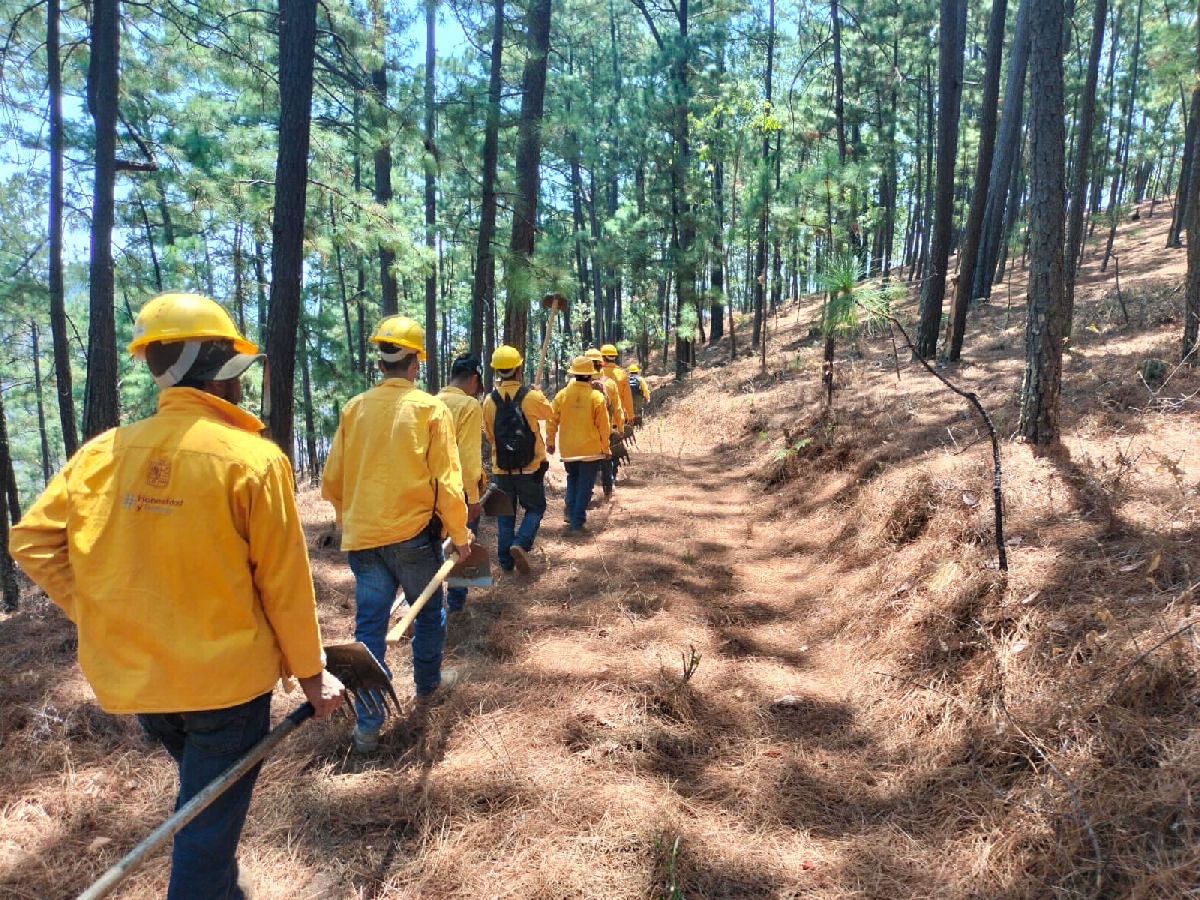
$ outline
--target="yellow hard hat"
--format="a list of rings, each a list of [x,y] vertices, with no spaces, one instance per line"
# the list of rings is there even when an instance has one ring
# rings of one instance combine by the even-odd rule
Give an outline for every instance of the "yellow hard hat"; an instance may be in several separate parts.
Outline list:
[[[588,348],[585,353],[586,358],[594,360],[601,360],[602,358],[601,350],[594,348]]]
[[[210,298],[196,294],[171,292],[156,295],[142,307],[134,321],[133,338],[128,347],[129,353],[144,359],[146,346],[154,342],[169,343],[191,340],[229,340],[238,354],[258,354],[258,346],[240,334],[226,310]]]
[[[594,363],[585,356],[577,356],[572,361],[572,363],[568,370],[569,374],[577,376],[591,376],[595,374]]]
[[[628,368],[629,373],[638,373],[640,370],[639,364],[633,363]]]
[[[383,319],[378,325],[374,333],[370,338],[371,342],[377,344],[394,344],[416,352],[419,360],[426,360],[424,332],[422,327],[414,320],[405,316],[395,315]]]
[[[614,358],[618,356],[618,350],[613,344],[605,344],[600,348],[600,352],[603,357],[612,357]]]
[[[496,348],[491,359],[491,367],[496,370],[506,370],[515,369],[523,364],[523,356],[516,348],[509,345],[502,345]]]

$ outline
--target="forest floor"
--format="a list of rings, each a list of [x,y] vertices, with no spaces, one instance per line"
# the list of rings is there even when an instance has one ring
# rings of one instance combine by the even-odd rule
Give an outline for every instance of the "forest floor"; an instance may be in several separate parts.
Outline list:
[[[1200,685],[1193,596],[1200,574],[1200,374],[1175,368],[1182,327],[1184,251],[1164,249],[1168,208],[1120,232],[1121,298],[1090,256],[1077,297],[1076,337],[1065,358],[1062,451],[1043,457],[1014,439],[1025,340],[1020,277],[972,314],[963,363],[941,372],[982,399],[1002,438],[1007,577],[996,568],[990,442],[973,412],[877,330],[839,343],[833,409],[824,410],[815,297],[788,306],[770,323],[766,374],[755,355],[729,361],[728,338],[700,353],[700,365],[682,386],[660,376],[654,408],[612,499],[591,513],[587,539],[569,539],[561,519],[562,467],[551,466],[548,509],[529,576],[500,573],[493,588],[472,590],[467,620],[450,626],[446,662],[465,677],[419,732],[401,720],[385,731],[381,755],[365,760],[350,752],[348,718],[304,727],[264,767],[241,845],[260,898],[508,897],[561,898],[1186,896],[1200,881]],[[176,788],[169,758],[142,740],[133,721],[102,714],[75,664],[73,627],[32,590],[21,611],[0,617],[0,896],[72,897],[166,816]],[[354,577],[326,540],[333,514],[311,488],[301,493],[326,640],[352,637]],[[169,865],[163,852],[126,880],[119,897],[161,896]],[[404,646],[390,657],[401,698],[411,698],[411,662]],[[1141,378],[1146,358],[1165,360],[1165,372]],[[299,701],[277,694],[277,715]]]

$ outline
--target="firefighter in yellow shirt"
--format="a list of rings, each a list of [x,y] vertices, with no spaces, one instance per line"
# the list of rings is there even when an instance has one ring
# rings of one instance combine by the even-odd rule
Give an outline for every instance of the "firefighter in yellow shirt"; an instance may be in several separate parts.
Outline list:
[[[445,403],[414,386],[425,354],[423,328],[404,315],[384,318],[370,339],[378,348],[382,381],[345,404],[323,473],[321,494],[332,503],[343,530],[341,545],[356,579],[356,640],[362,641],[382,663],[391,607],[400,586],[413,598],[430,582],[442,562],[441,539],[445,530],[461,558],[470,553],[471,535],[453,418]],[[441,669],[445,635],[445,614],[440,587],[415,618],[412,641],[413,671],[418,708],[426,707],[437,692],[453,685],[457,674]],[[356,751],[368,754],[377,751],[382,717],[359,705],[353,739]]]
[[[629,436],[635,414],[628,373],[617,365],[618,349],[612,344],[605,344],[599,349],[603,359],[603,368],[605,375],[614,381],[617,386],[623,413],[624,425],[620,430],[625,437]]]
[[[585,356],[577,356],[568,371],[573,380],[556,395],[552,404],[553,414],[547,428],[547,451],[553,454],[557,442],[567,475],[565,502],[569,533],[578,533],[585,525],[587,507],[594,489],[596,471],[609,454],[610,423],[604,398],[590,385],[594,372],[593,362]]]
[[[485,483],[482,468],[482,407],[478,399],[483,389],[482,367],[478,358],[470,354],[457,357],[451,365],[450,382],[437,396],[449,409],[453,418],[468,509],[468,526],[475,536],[478,532],[478,525],[481,512],[479,501]],[[450,587],[445,594],[448,614],[460,612],[466,604],[467,592],[466,587]]]
[[[530,571],[527,554],[533,547],[546,506],[544,478],[548,467],[540,423],[551,418],[553,410],[541,391],[522,385],[523,356],[514,346],[502,345],[494,351],[491,363],[500,385],[487,394],[483,402],[484,430],[492,449],[493,483],[524,510],[521,523],[517,528],[515,515],[497,516],[498,546],[498,562],[504,570],[511,571],[514,567],[524,575]]]
[[[343,685],[325,670],[306,544],[295,505],[292,467],[280,448],[260,436],[264,424],[240,407],[242,372],[261,357],[216,301],[196,295],[169,292],[149,300],[136,317],[130,351],[146,362],[160,390],[155,416],[101,433],[79,449],[11,533],[10,550],[18,563],[78,627],[78,659],[102,707],[112,713],[136,713],[144,729],[161,743],[178,763],[180,807],[269,732],[271,691],[280,676],[295,674],[318,716],[326,716],[342,703]],[[235,852],[258,772],[257,766],[175,834],[168,896],[242,897]]]
[[[594,347],[585,351],[585,356],[594,363],[595,374],[591,384],[605,396],[607,410],[610,417],[610,453],[600,464],[598,472],[605,498],[610,497],[613,490],[617,468],[613,455],[614,450],[621,448],[624,433],[625,419],[617,382],[604,371],[602,352]]]
[[[629,383],[631,391],[634,413],[632,424],[640,427],[644,409],[650,398],[651,393],[647,380],[640,373],[640,367],[636,362],[628,366]]]

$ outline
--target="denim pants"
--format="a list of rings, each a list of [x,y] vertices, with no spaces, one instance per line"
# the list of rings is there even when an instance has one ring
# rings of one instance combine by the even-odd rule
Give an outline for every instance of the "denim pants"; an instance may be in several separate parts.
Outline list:
[[[270,731],[270,691],[250,701],[230,708],[197,712],[141,714],[137,717],[145,732],[162,744],[179,766],[179,789],[175,809],[179,809],[242,756]],[[171,872],[167,900],[242,900],[244,894],[238,886],[237,847],[261,764],[252,768],[174,836]]]
[[[588,461],[571,461],[564,464],[567,476],[565,502],[569,525],[573,530],[583,526],[587,517],[586,511],[594,490],[596,471],[608,460],[592,460]]]
[[[464,608],[466,602],[468,589],[465,587],[448,587],[446,590],[446,606],[448,612],[456,612]],[[479,519],[477,518],[468,524],[468,526],[474,536],[477,537],[479,528]]]
[[[515,509],[518,503],[524,511],[520,527],[516,528],[516,515],[497,516],[498,545],[497,560],[503,569],[511,570],[514,565],[510,550],[513,543],[528,551],[532,549],[546,506],[544,478],[548,465],[544,462],[538,472],[527,474],[493,474],[493,483],[512,500]]]
[[[442,561],[441,547],[431,529],[426,529],[413,538],[381,547],[350,551],[347,559],[356,579],[356,613],[355,638],[365,644],[391,675],[385,659],[386,639],[391,611],[398,589],[402,587],[408,599],[415,599],[434,576]],[[415,618],[411,643],[416,694],[420,697],[433,693],[441,681],[441,665],[445,636],[445,612],[443,606],[443,590],[439,587]],[[358,727],[364,731],[379,731],[383,717],[370,715],[362,706],[356,708]]]
[[[614,486],[616,467],[615,460],[609,458],[605,458],[598,461],[597,465],[592,477],[593,488],[598,478],[603,488],[610,489]]]

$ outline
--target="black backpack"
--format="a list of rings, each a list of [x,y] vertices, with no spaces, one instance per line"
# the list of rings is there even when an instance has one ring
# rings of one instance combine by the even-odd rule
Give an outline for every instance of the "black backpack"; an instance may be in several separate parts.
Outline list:
[[[521,386],[512,398],[506,398],[497,390],[492,391],[491,397],[496,407],[493,428],[497,468],[507,472],[519,471],[529,466],[533,461],[536,445],[536,437],[522,409],[522,402],[528,391],[527,386]]]

